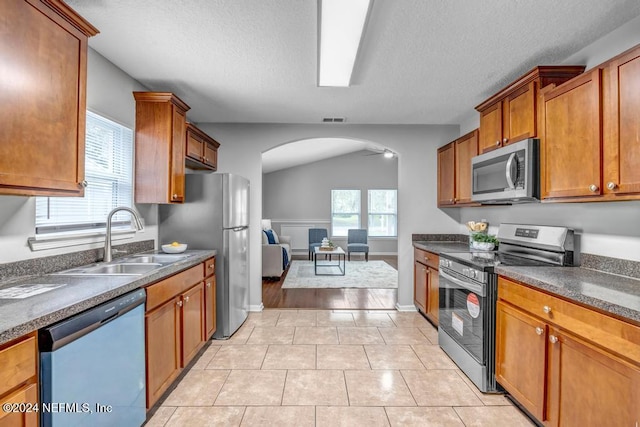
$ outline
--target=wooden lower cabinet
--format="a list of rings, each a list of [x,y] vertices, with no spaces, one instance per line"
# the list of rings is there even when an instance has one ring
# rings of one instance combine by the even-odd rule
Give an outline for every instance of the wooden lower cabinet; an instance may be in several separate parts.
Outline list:
[[[36,332],[22,337],[0,346],[0,407],[5,404],[38,404],[39,398],[37,377],[38,369],[38,354]],[[0,408],[0,427],[34,427],[38,425],[39,412],[15,411],[5,411]]]
[[[216,330],[216,276],[205,279],[204,297],[205,299],[205,340],[209,340]]]
[[[640,328],[500,277],[498,287],[498,298],[496,316],[496,380],[532,415],[546,426],[637,426],[640,422]]]
[[[496,313],[496,380],[537,419],[543,421],[545,420],[545,364],[546,328],[543,322],[511,306],[498,301]]]
[[[549,332],[548,342],[548,360],[549,364],[547,410],[550,425],[571,426],[626,426],[636,426],[640,421],[640,367],[634,366],[610,353],[591,345],[585,341],[563,330],[551,328]]]
[[[197,353],[203,345],[205,341],[204,316],[205,309],[204,308],[205,299],[204,292],[204,283],[200,283],[182,295],[182,349],[181,366],[184,368]]]
[[[32,411],[30,412],[21,411],[11,412],[6,412],[0,409],[0,427],[34,427],[38,426],[39,412]],[[0,406],[4,406],[6,404],[32,404],[38,402],[38,389],[37,384],[29,384],[4,397],[0,397]]]
[[[439,295],[438,286],[439,284],[437,267],[439,262],[439,255],[419,249],[414,248],[414,302],[419,311],[422,311],[425,315],[436,327],[438,323],[439,299]]]
[[[147,361],[146,365],[147,381],[147,408],[151,408],[177,377],[181,370],[181,322],[180,309],[181,297],[177,296],[171,299],[159,307],[146,314],[145,319],[146,331],[146,345]]]
[[[203,263],[147,287],[147,311],[145,316],[146,340],[147,408],[151,408],[163,394],[204,345],[205,341],[206,284],[203,280],[205,267]]]

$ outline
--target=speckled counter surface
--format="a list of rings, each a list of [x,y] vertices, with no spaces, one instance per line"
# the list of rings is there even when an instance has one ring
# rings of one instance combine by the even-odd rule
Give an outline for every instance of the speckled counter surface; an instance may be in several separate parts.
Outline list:
[[[133,290],[143,287],[200,263],[216,254],[216,250],[189,250],[184,253],[185,258],[174,263],[163,266],[148,273],[138,276],[72,276],[51,274],[39,276],[32,276],[0,285],[0,289],[9,288],[19,285],[32,284],[64,284],[64,286],[36,295],[21,299],[0,299],[0,344],[47,326]]]
[[[640,280],[578,267],[508,267],[496,266],[496,273],[565,298],[629,320],[640,325]]]
[[[469,252],[470,250],[468,243],[464,243],[452,241],[413,241],[413,246],[420,249],[439,254],[445,252]]]

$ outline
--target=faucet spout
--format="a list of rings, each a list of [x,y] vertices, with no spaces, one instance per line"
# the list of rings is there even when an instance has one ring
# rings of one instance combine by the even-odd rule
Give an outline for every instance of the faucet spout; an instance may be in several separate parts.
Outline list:
[[[137,231],[143,230],[143,226],[139,214],[135,210],[125,206],[121,206],[113,209],[108,215],[106,223],[106,232],[105,239],[104,254],[103,261],[108,262],[112,261],[112,245],[111,241],[112,231],[112,216],[119,211],[126,211],[130,213],[132,217],[134,225]]]

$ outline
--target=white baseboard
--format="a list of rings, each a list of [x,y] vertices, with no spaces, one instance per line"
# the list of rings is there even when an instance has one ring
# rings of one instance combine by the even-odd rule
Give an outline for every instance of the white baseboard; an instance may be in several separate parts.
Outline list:
[[[249,305],[249,312],[261,312],[264,310],[264,306],[262,302],[258,305]]]
[[[415,306],[413,304],[409,305],[401,305],[398,303],[396,303],[396,310],[400,312],[416,312],[417,310]]]

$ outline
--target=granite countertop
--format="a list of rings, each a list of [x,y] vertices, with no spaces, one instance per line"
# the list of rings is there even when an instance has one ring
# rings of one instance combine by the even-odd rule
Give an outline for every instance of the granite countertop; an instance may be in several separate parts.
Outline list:
[[[420,249],[439,254],[449,252],[451,253],[456,252],[470,252],[469,244],[460,242],[452,241],[413,241],[413,246]]]
[[[640,326],[640,280],[632,278],[579,267],[516,267],[496,266],[496,273],[584,305],[592,307],[621,318],[627,319]]]
[[[216,254],[216,250],[189,250],[184,253],[185,258],[171,264],[165,265],[146,274],[138,276],[73,276],[52,274],[26,277],[6,283],[0,283],[0,290],[14,287],[19,285],[38,284],[65,285],[49,291],[22,299],[12,299],[0,298],[0,344],[4,343],[66,318],[126,293],[153,283],[202,262]],[[159,252],[144,252],[148,254]]]

